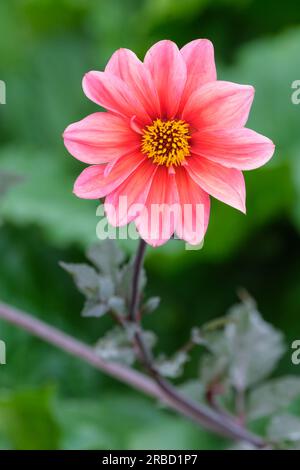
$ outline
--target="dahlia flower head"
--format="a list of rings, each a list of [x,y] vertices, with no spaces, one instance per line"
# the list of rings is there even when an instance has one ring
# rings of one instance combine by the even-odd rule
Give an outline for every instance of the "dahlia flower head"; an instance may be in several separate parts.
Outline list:
[[[88,98],[107,111],[98,111],[67,127],[64,133],[64,143],[69,152],[77,159],[89,165],[78,177],[74,186],[74,192],[79,198],[94,199],[105,198],[104,207],[109,223],[115,226],[121,226],[134,221],[141,238],[153,246],[161,245],[174,235],[193,245],[201,243],[208,226],[211,196],[245,213],[245,184],[242,171],[255,169],[266,163],[273,156],[274,146],[270,139],[245,127],[254,95],[254,90],[252,86],[217,80],[213,46],[209,40],[199,39],[189,43],[179,50],[176,44],[166,39],[153,45],[147,52],[143,62],[129,49],[119,49],[112,55],[103,72],[95,71],[88,72],[83,78],[83,90]]]

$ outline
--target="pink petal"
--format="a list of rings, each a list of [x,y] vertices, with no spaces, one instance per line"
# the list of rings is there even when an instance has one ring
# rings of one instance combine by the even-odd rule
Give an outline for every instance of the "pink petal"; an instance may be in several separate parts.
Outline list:
[[[194,181],[207,193],[225,203],[228,204],[244,213],[246,212],[245,203],[245,184],[243,175],[241,171],[235,169],[227,168],[204,158],[193,155],[188,161],[188,164],[185,168]]]
[[[151,117],[153,119],[157,118],[160,114],[160,107],[158,95],[151,74],[145,65],[137,57],[133,52],[127,49],[119,49],[113,54],[104,71],[117,76],[127,84],[138,100],[142,103],[143,107]]]
[[[173,118],[177,113],[186,81],[187,75],[186,66],[183,58],[175,43],[167,40],[164,40],[157,43],[150,48],[146,54],[144,62],[146,66],[150,71],[154,81],[159,96],[161,108],[161,118]]]
[[[194,134],[192,140],[192,152],[229,168],[234,168],[242,170],[249,170],[257,168],[265,164],[273,155],[275,147],[272,141],[266,137],[252,130],[245,128],[240,129],[228,129],[200,131]]]
[[[217,78],[214,56],[214,51],[213,44],[208,39],[198,39],[186,44],[180,51],[185,61],[187,68],[187,80],[180,107],[181,110],[191,94],[204,84],[216,80]]]
[[[105,210],[109,223],[114,226],[119,226],[128,224],[142,211],[146,200],[153,177],[158,167],[152,163],[149,159],[145,159],[131,175],[115,190],[106,197],[105,204]]]
[[[229,82],[219,81],[215,81],[204,85],[193,93],[188,100],[183,110],[182,118],[198,129],[213,128],[239,128],[244,126],[247,120],[254,95],[254,90],[252,86],[242,85]]]
[[[152,180],[151,186],[144,209],[136,219],[135,222],[140,235],[146,242],[153,246],[159,246],[168,241],[174,232],[178,209],[178,201],[175,180],[175,176],[169,173],[168,169],[163,166],[159,166]]]
[[[72,156],[86,163],[92,164],[109,162],[117,156],[132,152],[140,147],[140,138],[131,128],[129,122],[122,118],[111,114],[98,112],[90,115],[80,121],[72,124],[67,127],[64,133],[64,144]]]
[[[104,174],[106,165],[95,165],[87,167],[79,176],[75,181],[74,192],[78,197],[86,199],[96,199],[104,197],[115,189],[147,158],[145,157],[139,152],[132,153],[134,154],[124,156],[118,159],[110,173],[106,177]]]
[[[200,188],[200,186],[194,182],[183,166],[176,169],[176,179],[177,187],[181,209],[177,222],[175,230],[179,238],[183,239],[191,245],[198,245],[203,239],[207,229],[209,218],[210,206],[210,202],[208,194]]]
[[[91,71],[84,76],[83,83],[83,89],[87,97],[99,105],[114,113],[130,118],[135,115],[143,124],[148,124],[152,121],[147,114],[143,106],[136,97],[133,92],[125,82],[118,77],[110,73],[106,72]]]

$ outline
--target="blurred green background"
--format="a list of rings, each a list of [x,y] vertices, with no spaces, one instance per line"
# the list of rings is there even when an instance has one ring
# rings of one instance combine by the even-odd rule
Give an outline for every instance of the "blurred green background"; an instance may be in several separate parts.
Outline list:
[[[264,317],[285,333],[288,345],[300,335],[299,315],[300,295],[300,105],[291,104],[292,82],[300,78],[300,11],[293,0],[286,0],[283,4],[271,0],[11,0],[0,2],[0,77],[7,85],[7,105],[0,105],[0,170],[21,176],[22,180],[0,199],[0,299],[32,313],[90,343],[94,343],[109,326],[109,320],[82,319],[79,312],[84,299],[75,289],[70,278],[58,265],[59,260],[83,262],[85,248],[96,239],[96,202],[76,199],[72,194],[72,182],[84,166],[70,157],[63,145],[61,135],[67,125],[96,110],[96,106],[86,99],[81,89],[82,75],[89,70],[101,70],[114,50],[120,47],[130,47],[142,58],[148,47],[157,40],[171,38],[180,46],[196,38],[209,38],[214,44],[219,78],[255,85],[256,95],[248,126],[272,139],[278,146],[273,160],[265,168],[246,174],[247,190],[247,217],[213,200],[211,218],[203,250],[185,252],[183,242],[173,241],[158,250],[149,249],[147,261],[148,279],[147,294],[162,296],[161,307],[145,322],[158,333],[161,347],[168,353],[175,351],[187,338],[191,327],[223,314],[236,301],[236,289],[242,285],[254,296]],[[0,367],[0,448],[33,449],[193,448],[197,449],[222,448],[226,442],[155,406],[151,401],[23,332],[0,321],[0,337],[7,343],[7,364]],[[299,373],[287,354],[280,363],[280,372]],[[186,372],[187,379],[197,369],[191,365]]]

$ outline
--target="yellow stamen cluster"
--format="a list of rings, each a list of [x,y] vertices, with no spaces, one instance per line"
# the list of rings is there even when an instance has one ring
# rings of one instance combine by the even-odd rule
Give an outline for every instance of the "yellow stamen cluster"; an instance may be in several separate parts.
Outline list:
[[[149,158],[153,159],[153,163],[160,165],[165,165],[169,167],[173,165],[178,166],[184,162],[186,157],[190,155],[190,150],[189,139],[191,139],[189,125],[181,120],[174,120],[162,121],[161,119],[157,119],[150,125],[146,126],[143,132],[141,149],[142,153],[146,154]]]

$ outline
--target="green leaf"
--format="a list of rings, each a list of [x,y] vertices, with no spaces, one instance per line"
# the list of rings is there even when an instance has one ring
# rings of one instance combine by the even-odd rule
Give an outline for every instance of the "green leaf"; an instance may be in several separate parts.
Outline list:
[[[143,314],[149,314],[156,310],[159,306],[161,301],[160,297],[150,297],[145,303],[142,308]]]
[[[215,382],[222,383],[226,381],[228,373],[229,365],[228,356],[224,355],[220,355],[204,354],[201,360],[200,367],[200,376],[201,382],[207,386]]]
[[[115,287],[112,278],[109,276],[105,276],[99,275],[98,279],[99,281],[99,294],[101,301],[105,302],[107,303],[112,296],[113,296],[115,291]]]
[[[125,300],[123,298],[116,296],[112,296],[108,301],[108,305],[110,309],[118,315],[123,316],[127,313],[126,310]]]
[[[201,332],[205,339],[205,344],[212,354],[203,356],[200,372],[202,379],[206,382],[228,378],[231,384],[238,390],[245,390],[266,377],[270,374],[283,354],[285,350],[282,333],[278,331],[270,324],[264,321],[257,309],[253,300],[248,298],[241,303],[233,307],[228,314],[228,322],[225,326],[224,331]]]
[[[293,442],[300,442],[300,419],[290,414],[282,413],[272,418],[267,428],[267,435],[270,440],[278,442],[286,442],[284,441]]]
[[[60,431],[53,409],[54,390],[51,386],[46,388],[39,388],[35,390],[26,390],[19,392],[6,393],[2,392],[0,396],[0,435],[2,434],[8,438],[13,448],[17,450],[30,450],[59,449]]]
[[[84,317],[93,317],[97,318],[101,317],[106,314],[110,310],[108,305],[104,303],[96,302],[93,300],[87,300],[84,305],[83,309],[80,314]]]
[[[116,362],[128,365],[132,365],[135,360],[135,353],[128,337],[127,333],[122,327],[116,326],[111,330],[106,333],[101,339],[99,339],[95,347],[95,350],[98,356],[105,360],[109,361]]]
[[[73,276],[76,285],[81,293],[85,294],[86,300],[82,315],[88,317],[99,317],[111,310],[118,315],[126,315],[131,301],[132,281],[134,266],[133,258],[129,263],[122,265],[124,259],[124,255],[115,242],[111,240],[107,240],[91,246],[87,251],[87,257],[93,264],[93,266],[85,264],[73,264],[61,262],[60,265]],[[140,294],[146,283],[145,271],[142,270],[138,289]],[[149,304],[149,308],[154,308],[158,303],[158,298],[151,298]]]
[[[296,398],[300,396],[300,378],[295,376],[287,376],[274,379],[262,384],[261,384],[251,391],[248,398],[247,411],[247,416],[249,420],[254,420],[263,417],[268,416],[285,408]]]
[[[134,269],[134,261],[135,257],[134,257],[125,265],[124,265],[120,271],[119,275],[117,291],[118,296],[124,298],[128,307],[131,301],[132,293],[132,288]],[[147,281],[146,274],[143,268],[141,271],[138,288],[138,293],[141,294],[145,287]]]
[[[152,350],[156,343],[157,339],[157,338],[154,332],[152,331],[141,329],[139,325],[135,323],[132,323],[127,321],[125,324],[125,329],[128,339],[132,345],[134,340],[136,333],[139,332],[143,341],[145,345],[148,350]]]
[[[99,289],[99,279],[98,274],[95,269],[90,266],[86,264],[75,264],[60,262],[59,265],[74,277],[74,281],[80,292],[84,294],[88,298],[94,298],[97,296]]]
[[[184,366],[189,359],[189,355],[184,351],[178,351],[174,356],[170,358],[166,358],[165,356],[161,355],[155,362],[155,367],[159,372],[163,376],[171,378],[176,378],[182,375]]]
[[[114,240],[107,239],[99,243],[92,245],[87,251],[87,258],[98,268],[100,272],[107,275],[114,276],[118,267],[123,263],[124,259],[124,253],[120,249],[117,244]]]
[[[205,389],[204,385],[201,381],[197,380],[189,380],[176,387],[183,393],[183,394],[196,401],[203,401],[205,393]]]
[[[238,390],[244,390],[249,387],[265,378],[272,372],[285,350],[282,333],[278,331],[270,324],[264,321],[257,309],[253,301],[251,299],[233,307],[228,316],[234,321],[225,327],[225,336],[228,347],[230,363],[230,376],[231,382]]]

